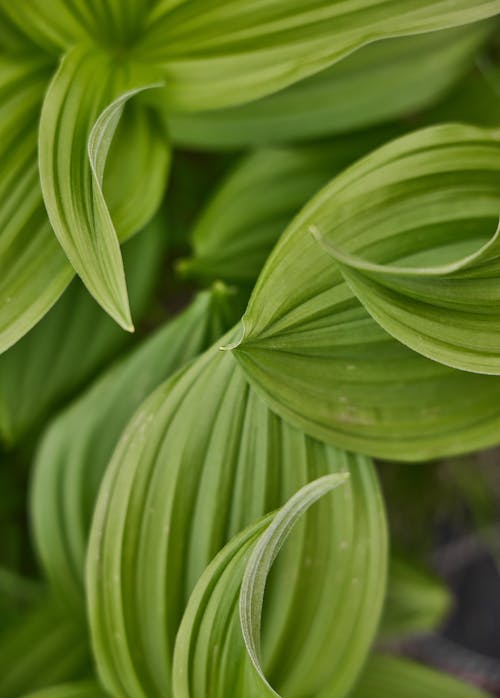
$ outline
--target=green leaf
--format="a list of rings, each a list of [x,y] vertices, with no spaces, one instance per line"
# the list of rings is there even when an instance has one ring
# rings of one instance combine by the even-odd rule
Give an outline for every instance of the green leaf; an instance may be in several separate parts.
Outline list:
[[[149,17],[149,27],[138,42],[137,51],[146,60],[162,64],[166,83],[165,97],[170,108],[183,111],[219,108],[244,103],[274,92],[322,70],[364,45],[380,39],[450,28],[492,17],[500,12],[500,2],[496,0],[457,0],[451,4],[446,0],[407,0],[404,4],[397,0],[347,0],[340,3],[327,0],[316,0],[305,5],[300,1],[254,3],[249,0],[193,0],[188,3],[159,2]]]
[[[271,598],[268,642],[275,662],[268,673],[275,686],[297,680],[299,686],[308,676],[311,661],[318,667],[317,681],[328,681],[332,674],[346,689],[355,676],[373,637],[385,588],[386,545],[384,515],[374,471],[370,461],[314,441],[273,414],[248,384],[232,355],[213,348],[156,390],[141,406],[123,434],[102,483],[92,525],[87,562],[87,594],[93,646],[102,683],[112,694],[149,697],[170,695],[172,656],[179,623],[193,588],[208,564],[231,537],[261,516],[279,506],[304,485],[322,475],[348,472],[350,477],[327,525],[329,536],[334,535],[339,549],[335,558],[338,586],[329,590],[329,604],[337,608],[336,624],[326,639],[318,628],[318,642],[337,648],[323,655],[315,644],[303,652],[299,634],[296,643],[282,644],[282,637],[291,637],[290,624],[311,610],[289,580],[277,580],[275,592],[284,605]],[[301,563],[307,567],[306,536],[298,541]],[[325,539],[314,537],[313,545],[323,545]]]
[[[143,169],[130,171],[120,200],[127,203],[127,195],[135,186],[133,208],[125,203],[114,213],[121,213],[112,219],[103,190],[104,169],[111,142],[127,100],[140,92],[157,86],[154,71],[137,64],[121,64],[110,55],[83,46],[72,49],[63,59],[45,97],[40,120],[39,155],[41,184],[45,203],[52,227],[69,260],[93,296],[124,329],[133,330],[118,239],[135,232],[138,200],[142,202],[141,225],[149,219],[159,205],[165,182],[169,158],[169,151],[165,135],[159,125],[154,130],[148,110],[141,112],[146,123],[138,127],[142,144],[138,151],[133,150],[132,167],[147,160],[149,154],[156,155],[146,178]],[[127,163],[120,162],[120,172],[127,171]],[[96,81],[96,74],[105,74],[107,79]]]
[[[84,681],[54,686],[24,696],[21,698],[106,698],[107,694],[105,694],[100,686],[96,683],[92,681]]]
[[[435,698],[441,696],[448,698],[486,698],[486,694],[474,687],[444,674],[411,661],[404,659],[380,655],[372,657],[367,664],[358,684],[352,694],[352,698]]]
[[[53,597],[45,595],[18,620],[0,635],[0,698],[10,698],[60,682],[74,680],[89,674],[91,662],[86,627],[63,612]]]
[[[383,616],[379,633],[383,640],[392,639],[435,630],[449,612],[453,602],[452,595],[442,581],[438,579],[420,565],[408,560],[393,556],[390,561],[388,587]]]
[[[124,48],[132,43],[135,37],[140,31],[146,19],[149,8],[153,4],[152,0],[70,0],[49,0],[32,0],[13,3],[9,0],[0,0],[3,5],[2,11],[7,14],[11,22],[33,42],[38,46],[57,56],[69,49],[77,43],[90,41],[116,49]]]
[[[385,40],[366,46],[333,66],[284,90],[259,100],[228,109],[195,113],[166,114],[173,142],[192,147],[213,148],[235,148],[310,139],[356,130],[411,114],[436,102],[461,76],[473,62],[474,56],[495,27],[495,23],[489,21],[419,36]]]
[[[7,349],[32,327],[49,309],[59,297],[71,279],[72,273],[52,232],[45,211],[40,189],[37,162],[37,123],[44,92],[50,75],[51,63],[38,54],[32,58],[0,58],[0,160],[3,164],[0,185],[0,351]]]
[[[178,268],[182,274],[206,280],[221,278],[228,282],[246,285],[254,283],[264,263],[283,230],[312,194],[350,163],[384,141],[394,132],[385,128],[350,139],[337,140],[330,143],[292,149],[272,149],[256,151],[240,161],[204,209],[192,232],[193,258],[179,261]]]
[[[177,698],[227,696],[235,684],[234,679],[238,676],[238,695],[278,696],[266,678],[261,655],[261,629],[265,591],[272,594],[270,572],[279,552],[297,524],[301,521],[312,504],[346,481],[346,474],[327,475],[310,483],[297,492],[278,512],[250,526],[230,541],[203,574],[191,596],[178,633],[175,647],[173,677],[173,695]],[[292,597],[300,592],[304,605],[308,605],[309,597],[325,599],[325,591],[335,585],[335,559],[338,554],[338,541],[326,525],[327,518],[309,516],[307,522],[309,529],[302,554],[310,555],[307,564],[317,566],[313,574],[301,568],[300,547],[296,549],[297,559],[288,557],[285,568],[290,579],[295,579],[295,589],[291,592]],[[325,605],[311,604],[311,616],[295,617],[290,607],[288,622],[295,621],[291,645],[305,643],[304,652],[315,639],[322,654],[329,656],[329,647],[319,643],[319,637],[328,635],[334,625],[338,610],[333,603],[329,610]],[[302,685],[292,682],[286,695],[300,695],[309,688],[313,695],[325,694],[324,686],[317,691],[312,688],[317,681],[314,665],[310,667],[309,675]],[[328,686],[328,696],[339,695],[334,681]],[[328,499],[328,509],[332,512],[338,496]],[[314,543],[318,538],[325,539],[323,544]],[[289,589],[283,589],[282,603]],[[329,549],[331,560],[326,564]],[[301,627],[300,620],[305,621],[305,627]]]
[[[219,284],[210,291],[202,292],[189,308],[146,340],[124,359],[108,370],[68,409],[53,422],[42,439],[36,458],[32,488],[32,520],[36,544],[45,572],[58,595],[73,612],[81,613],[84,607],[83,572],[90,524],[100,482],[121,433],[135,410],[145,397],[165,379],[207,347],[234,322],[237,308],[232,306],[231,292]]]
[[[75,280],[48,314],[14,346],[0,356],[0,439],[9,444],[15,443],[29,431],[34,429],[88,380],[129,341],[129,337],[103,312],[80,283]],[[159,261],[165,241],[163,222],[156,217],[140,235],[126,244],[123,251],[125,266],[129,279],[130,293],[134,316],[140,318],[150,300],[159,269]]]
[[[444,126],[417,132],[387,145],[352,166],[321,191],[294,220],[273,251],[260,276],[245,315],[240,338],[231,346],[248,376],[276,412],[317,437],[354,450],[388,458],[418,460],[473,450],[498,442],[500,380],[457,371],[428,360],[392,338],[372,317],[346,282],[346,264],[331,257],[331,248],[342,251],[342,259],[362,256],[379,263],[423,266],[430,264],[443,266],[478,251],[497,224],[500,202],[499,141],[483,131],[466,126]],[[485,278],[466,279],[457,274],[443,277],[440,293],[441,314],[455,318],[458,310],[450,310],[455,292],[465,336],[477,320],[482,333],[489,333],[493,345],[495,305],[487,299],[496,297],[495,261],[484,265]],[[475,352],[453,327],[441,321],[439,333],[449,342],[456,340],[461,354]],[[471,301],[482,305],[466,308],[465,285],[469,289]],[[443,289],[450,285],[448,303]],[[479,352],[487,348],[476,339]]]
[[[349,226],[351,235],[363,236],[367,205],[372,224],[370,232],[360,243],[348,241],[345,248],[340,229],[327,239],[318,227],[316,233],[325,249],[336,261],[345,279],[362,304],[381,326],[398,340],[421,354],[440,362],[463,370],[495,374],[500,374],[500,353],[497,328],[500,320],[497,304],[500,297],[496,291],[500,267],[498,260],[500,231],[497,224],[500,207],[500,141],[489,132],[463,127],[443,127],[422,132],[399,141],[367,159],[355,171],[353,181],[347,175],[336,194],[337,217],[347,204],[352,209],[341,225]],[[373,187],[374,176],[380,179],[380,187]]]

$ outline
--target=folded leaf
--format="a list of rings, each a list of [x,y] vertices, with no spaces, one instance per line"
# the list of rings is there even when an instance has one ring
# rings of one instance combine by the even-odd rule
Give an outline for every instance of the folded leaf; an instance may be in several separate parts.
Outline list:
[[[241,334],[232,347],[247,375],[276,412],[309,433],[344,447],[382,457],[415,460],[465,452],[498,442],[500,380],[457,371],[427,359],[395,340],[374,320],[346,282],[347,255],[365,258],[387,266],[394,263],[421,267],[430,264],[444,266],[478,251],[497,224],[500,202],[499,141],[484,131],[464,126],[446,126],[417,132],[387,145],[352,166],[321,191],[294,220],[273,251],[258,280],[243,321]],[[484,333],[495,334],[495,305],[486,299],[495,297],[496,275],[494,261],[484,265],[485,279],[481,278],[479,265],[475,279],[461,279],[459,273],[443,277],[438,300],[441,305],[439,332],[449,343],[455,341],[462,354],[475,350],[442,319],[454,316],[453,297],[455,291],[466,334],[477,320]],[[464,286],[469,287],[471,301],[481,304],[466,308]],[[483,358],[489,346],[477,342],[477,347]],[[332,257],[332,248],[342,251],[342,257]]]
[[[32,489],[32,520],[36,544],[45,572],[58,595],[74,613],[82,613],[84,609],[83,573],[90,523],[100,482],[121,433],[135,410],[146,396],[170,375],[201,352],[234,323],[238,305],[229,307],[232,293],[219,285],[210,291],[202,292],[188,309],[146,340],[124,359],[104,373],[87,392],[53,422],[42,440],[36,457]]]
[[[336,610],[334,627],[317,626],[314,636],[317,641],[304,649],[299,634],[296,642],[282,643],[303,611],[309,618],[300,621],[307,628],[311,609],[298,592],[299,578],[286,565],[274,591],[279,598],[270,602],[268,646],[272,662],[268,673],[274,685],[302,686],[311,680],[311,666],[319,686],[334,678],[339,694],[351,684],[374,636],[385,585],[386,546],[383,510],[373,468],[369,460],[342,452],[309,438],[274,415],[250,387],[231,354],[213,348],[162,386],[143,403],[123,434],[101,486],[92,525],[87,564],[87,591],[93,646],[102,682],[112,694],[149,697],[170,695],[172,656],[179,623],[193,588],[208,564],[231,537],[256,519],[280,505],[304,484],[325,474],[349,472],[350,480],[326,524],[330,543],[337,540],[335,563],[338,585],[329,589],[328,608]],[[297,542],[301,565],[307,566],[307,535]],[[324,538],[315,536],[314,546],[323,545]]]
[[[38,54],[30,58],[0,58],[0,160],[3,166],[0,181],[0,352],[13,344],[41,318],[60,296],[72,277],[72,272],[51,230],[44,207],[39,182],[37,163],[37,124],[43,96],[50,74],[51,62]]]
[[[494,29],[496,23],[489,21],[413,37],[407,37],[380,41],[362,48],[331,67],[286,89],[257,101],[228,109],[195,113],[166,114],[173,141],[190,147],[215,148],[234,148],[306,140],[360,129],[411,114],[435,102],[457,81],[468,67],[472,65],[477,51]],[[158,92],[158,100],[163,99],[163,92]]]
[[[16,442],[28,431],[34,429],[89,379],[128,342],[130,336],[126,334],[102,311],[79,281],[75,280],[48,314],[14,346],[0,356],[0,439],[9,444]],[[164,223],[157,216],[142,233],[124,246],[124,261],[129,280],[132,307],[135,317],[141,317],[151,297],[158,275],[161,252],[165,245]]]
[[[435,698],[441,696],[448,698],[486,698],[486,694],[474,687],[449,676],[408,660],[381,655],[372,657],[367,664],[358,684],[352,694],[352,698]]]
[[[409,0],[403,3],[397,0],[348,0],[333,3],[328,0],[316,0],[305,5],[299,0],[262,2],[257,5],[250,0],[193,0],[188,3],[159,2],[150,14],[148,27],[138,42],[137,49],[143,59],[161,64],[165,73],[167,102],[173,109],[189,111],[218,108],[244,103],[274,92],[322,70],[364,45],[379,39],[426,32],[458,26],[494,16],[500,12],[500,0],[458,0],[450,4],[447,0]]]
[[[76,47],[66,54],[45,96],[40,122],[39,155],[41,184],[45,203],[52,227],[69,260],[93,296],[117,322],[127,329],[132,329],[125,279],[118,240],[130,235],[137,223],[135,207],[124,204],[112,219],[103,191],[104,169],[111,142],[127,100],[142,91],[156,86],[154,72],[138,64],[121,64],[110,55],[82,46]],[[121,202],[126,202],[128,190],[136,188],[133,202],[142,201],[142,225],[158,207],[165,182],[169,156],[165,135],[159,126],[154,130],[149,112],[145,109],[142,113],[146,123],[139,127],[141,146],[138,152],[133,151],[131,168],[146,160],[149,153],[156,154],[147,177],[143,170],[129,172],[129,180],[122,191]],[[98,73],[106,75],[106,80],[95,81]],[[128,163],[120,162],[121,171],[126,171]]]
[[[304,605],[310,605],[311,616],[294,617],[294,608],[289,608],[288,624],[295,620],[292,636],[287,638],[290,645],[303,643],[305,654],[316,639],[317,649],[328,655],[328,647],[320,645],[318,636],[325,635],[334,623],[338,608],[316,604],[318,596],[324,603],[327,589],[335,585],[335,558],[339,551],[334,529],[328,528],[328,517],[310,516],[302,521],[309,508],[318,500],[346,481],[346,475],[337,474],[322,477],[303,487],[277,512],[250,526],[230,541],[204,572],[191,596],[177,636],[174,659],[173,694],[176,698],[188,698],[226,696],[233,690],[238,676],[238,696],[279,696],[266,678],[261,655],[261,629],[265,591],[271,594],[269,574],[278,554],[295,527],[300,523],[306,528],[304,554],[311,556],[301,569],[300,547],[295,561],[289,557],[285,566],[291,579],[295,578],[295,594],[300,593]],[[293,683],[286,695],[300,695],[309,688],[309,695],[319,695],[313,688],[317,680],[313,666],[304,687]],[[338,494],[322,508],[332,516]],[[329,695],[338,695],[334,685],[329,686]],[[312,565],[318,566],[312,575],[310,570]],[[301,627],[300,620],[305,621],[305,627]]]
[[[381,326],[397,339],[421,354],[440,362],[463,370],[494,374],[500,374],[500,312],[497,307],[500,296],[496,288],[500,277],[500,234],[497,223],[500,212],[500,139],[485,131],[463,127],[444,127],[421,132],[388,146],[337,181],[336,204],[329,214],[335,222],[335,233],[323,234],[318,226],[316,233],[326,251],[334,258],[347,282],[362,304]],[[344,247],[345,232],[348,228],[350,239]],[[370,219],[371,230],[366,234],[367,215]],[[373,186],[374,177],[380,180],[380,186]],[[347,206],[350,210],[340,222]],[[488,233],[496,233],[484,242]]]
[[[330,143],[299,148],[261,150],[247,156],[238,163],[203,211],[196,224],[192,236],[194,251],[192,259],[181,260],[178,267],[182,274],[207,280],[219,278],[240,284],[254,283],[264,263],[283,230],[312,194],[350,163],[392,135],[393,130],[380,129],[351,139],[336,140]]]

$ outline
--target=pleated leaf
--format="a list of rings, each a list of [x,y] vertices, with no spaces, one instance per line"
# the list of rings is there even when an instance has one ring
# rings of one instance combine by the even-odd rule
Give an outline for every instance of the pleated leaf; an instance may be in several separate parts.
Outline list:
[[[94,297],[113,318],[126,329],[132,329],[126,285],[118,239],[130,235],[130,220],[116,216],[113,221],[103,191],[104,168],[111,143],[126,101],[141,91],[156,87],[154,72],[136,64],[121,64],[109,55],[82,45],[70,50],[63,59],[45,97],[40,122],[39,153],[40,175],[44,200],[52,227],[70,262]],[[144,111],[146,122],[140,132],[147,152],[135,157],[132,166],[148,160],[148,153],[154,156],[149,170],[133,170],[128,176],[135,186],[134,207],[124,206],[135,218],[137,202],[141,202],[142,224],[152,215],[159,204],[165,182],[169,156],[168,144],[159,123],[155,129],[148,112]],[[121,201],[127,202],[127,186],[121,193]],[[121,172],[126,172],[126,163],[120,162]],[[96,75],[103,77],[96,81]]]
[[[178,627],[193,588],[209,563],[228,541],[244,527],[280,505],[305,484],[325,474],[350,473],[350,478],[333,509],[318,509],[328,533],[309,537],[305,529],[290,552],[298,567],[277,564],[274,590],[269,596],[267,647],[271,658],[267,670],[273,686],[319,688],[334,679],[338,696],[353,682],[374,635],[385,588],[386,546],[384,516],[375,474],[369,460],[337,450],[305,436],[272,413],[250,387],[231,354],[213,348],[154,392],[141,406],[123,434],[104,478],[92,524],[87,565],[87,594],[94,652],[103,685],[113,694],[152,698],[172,695],[172,659]],[[301,633],[291,639],[291,627],[307,627],[318,599],[313,593],[307,603],[299,592],[302,579],[314,578],[321,587],[323,576],[307,558],[327,543],[336,551],[333,558],[319,558],[336,566],[337,584],[320,597],[336,620],[326,629],[321,625],[312,630],[311,642],[305,647]]]
[[[65,0],[31,0],[27,2],[12,2],[8,0],[0,0],[0,4],[10,21],[36,45],[55,55],[63,53],[76,43],[92,40],[114,47],[118,44],[125,44],[131,42],[140,29],[147,16],[148,9],[153,4],[152,0],[73,0],[69,2]]]
[[[0,187],[0,352],[13,344],[41,318],[60,296],[72,277],[72,272],[54,236],[47,218],[40,189],[37,162],[37,124],[44,92],[50,76],[51,62],[37,53],[33,58],[8,58],[0,55],[0,159],[2,166]]]
[[[179,261],[178,268],[181,273],[204,280],[220,279],[243,285],[254,283],[266,259],[288,223],[312,195],[336,174],[353,161],[387,139],[393,132],[388,129],[381,129],[351,139],[334,141],[330,143],[299,148],[259,150],[244,157],[229,175],[201,214],[192,232],[193,258]]]
[[[479,262],[480,257],[467,257],[479,252],[496,228],[500,206],[500,142],[487,132],[467,126],[445,126],[417,132],[387,145],[352,166],[321,191],[294,220],[273,251],[258,280],[243,321],[241,333],[232,348],[253,383],[277,412],[313,435],[351,449],[383,457],[415,460],[468,451],[496,443],[500,414],[498,406],[499,380],[457,371],[425,358],[395,339],[372,318],[372,302],[351,289],[353,276],[349,262],[355,256],[382,265],[390,278],[391,263],[416,268],[434,264],[434,271],[426,277],[439,294],[434,300],[441,319],[434,325],[435,338],[461,358],[460,366],[470,366],[471,358],[496,365],[495,289],[498,284],[494,261],[449,274],[449,269]],[[424,324],[417,348],[429,343]],[[493,244],[485,246],[484,254],[494,255]]]
[[[450,4],[447,0],[408,0],[402,3],[397,0],[349,0],[333,3],[327,0],[316,0],[305,5],[301,1],[255,3],[248,0],[234,0],[230,3],[220,0],[193,0],[187,4],[167,1],[157,3],[149,18],[147,27],[136,48],[145,59],[162,64],[167,84],[165,95],[171,108],[188,111],[218,108],[244,103],[274,92],[322,70],[364,45],[380,39],[450,28],[492,17],[500,12],[500,2],[496,0],[458,0]]]
[[[327,475],[310,483],[297,492],[278,512],[250,526],[230,541],[202,575],[190,599],[177,636],[174,658],[173,695],[177,698],[212,698],[226,696],[237,688],[237,696],[275,696],[279,695],[269,683],[262,665],[261,636],[264,596],[271,568],[286,540],[314,503],[346,481],[346,474]],[[319,521],[308,520],[308,525],[315,531],[310,533],[310,541],[320,537],[325,539],[325,547],[311,544],[309,564],[322,566],[321,585],[317,582],[318,568],[315,575],[301,573],[296,584],[302,595],[303,603],[307,604],[309,594],[321,596],[322,589],[330,588],[336,583],[335,566],[326,564],[327,548],[331,545],[333,559],[336,552],[335,534],[328,542],[330,531]],[[328,626],[332,620],[325,606],[316,606],[316,615],[321,615],[319,622],[313,610],[306,629],[295,623],[294,636],[310,642],[316,633],[323,632],[318,626]],[[302,695],[304,689],[296,683],[287,695]],[[296,575],[292,560],[288,560],[290,578]],[[335,499],[328,500],[331,510],[335,505]],[[335,695],[335,691],[330,687],[327,695]],[[311,674],[309,680],[312,686],[315,680]]]
[[[35,461],[31,501],[32,520],[36,544],[44,569],[54,589],[72,612],[82,613],[84,609],[83,573],[90,523],[100,482],[121,432],[137,407],[148,394],[170,375],[201,352],[234,323],[238,308],[233,306],[231,292],[219,285],[210,291],[202,292],[188,309],[146,340],[124,359],[108,370],[69,408],[54,421],[42,439]]]
[[[411,661],[404,659],[380,655],[372,657],[367,664],[358,684],[352,694],[352,698],[435,698],[441,696],[448,698],[486,698],[486,694],[471,685],[460,681],[452,677]]]
[[[434,103],[455,83],[473,62],[476,54],[497,25],[490,21],[414,37],[406,37],[377,42],[361,49],[329,68],[286,89],[262,99],[243,105],[222,110],[167,115],[173,142],[192,147],[213,148],[235,148],[273,143],[300,141],[361,129],[411,114]]]
[[[62,297],[43,319],[14,346],[0,356],[0,439],[8,444],[15,443],[30,430],[36,430],[45,419],[71,396],[129,341],[129,337],[98,306],[78,280],[74,280]],[[140,235],[126,243],[123,250],[125,266],[128,275],[132,307],[135,317],[140,318],[148,305],[158,277],[159,264],[165,244],[164,223],[157,216]]]
[[[497,308],[499,296],[496,290],[500,273],[497,222],[500,210],[500,139],[487,132],[459,127],[447,127],[421,133],[403,140],[363,163],[354,173],[353,188],[348,182],[349,174],[335,195],[338,214],[330,212],[335,220],[348,205],[351,211],[328,239],[318,227],[314,233],[338,265],[345,279],[363,305],[381,326],[397,339],[421,354],[440,362],[463,370],[494,374],[500,374],[500,313]],[[341,226],[350,227],[350,235],[364,236],[367,215],[362,206],[370,207],[371,231],[360,244],[349,242],[344,250]],[[380,188],[373,187],[373,176],[380,179]]]

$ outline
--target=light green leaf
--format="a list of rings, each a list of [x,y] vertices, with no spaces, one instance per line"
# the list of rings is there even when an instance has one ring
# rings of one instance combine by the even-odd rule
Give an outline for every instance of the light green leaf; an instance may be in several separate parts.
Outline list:
[[[233,346],[236,356],[254,385],[277,412],[311,434],[347,448],[387,458],[418,460],[472,450],[498,442],[500,380],[454,370],[429,360],[395,340],[375,322],[344,279],[346,263],[341,264],[323,249],[326,245],[347,255],[366,258],[380,263],[422,266],[429,264],[442,266],[476,252],[496,228],[500,206],[500,142],[484,131],[464,126],[446,126],[418,132],[388,144],[351,167],[327,186],[298,215],[275,247],[261,274],[244,317],[241,335]],[[494,333],[494,303],[466,309],[463,291],[466,282],[457,277],[443,278],[443,285],[455,283],[466,331],[480,313],[489,313],[491,337]],[[469,283],[472,303],[496,293],[495,263],[483,266],[491,280],[478,278]],[[453,329],[441,321],[441,331],[449,342]],[[447,315],[452,301],[444,303],[444,291],[438,299]],[[488,332],[481,316],[481,330]]]
[[[110,55],[82,46],[73,49],[64,57],[45,97],[40,120],[39,159],[42,190],[50,222],[69,260],[91,293],[111,316],[126,329],[132,329],[125,279],[118,240],[135,232],[128,217],[111,216],[103,191],[104,168],[111,143],[126,101],[140,92],[158,86],[153,71],[137,64],[121,64]],[[143,170],[131,172],[121,200],[126,203],[131,182],[135,185],[134,202],[142,201],[142,225],[158,207],[165,183],[169,154],[166,138],[159,125],[153,130],[149,112],[144,111],[145,124],[140,129],[142,144],[138,154],[134,151],[132,166],[147,159],[149,153],[156,155],[147,177]],[[124,205],[117,212],[132,213],[133,225],[137,225],[135,207]],[[98,73],[106,75],[106,80],[95,81]],[[120,167],[126,172],[126,163],[121,162]]]
[[[11,626],[0,635],[0,698],[11,698],[56,683],[80,678],[88,675],[91,663],[86,626],[63,612],[54,598],[44,595]]]
[[[137,50],[144,59],[162,64],[166,80],[165,98],[172,109],[186,111],[218,108],[244,103],[274,92],[322,70],[364,45],[385,38],[415,34],[454,27],[492,17],[500,12],[500,0],[457,0],[451,4],[446,0],[356,0],[339,1],[315,0],[305,5],[299,0],[262,2],[257,5],[249,0],[233,0],[230,4],[223,0],[193,0],[188,3],[159,3],[149,17],[149,27],[138,42]]]
[[[262,99],[243,105],[226,109],[199,113],[167,114],[173,141],[190,147],[215,148],[235,148],[310,139],[356,130],[411,114],[436,102],[461,76],[472,63],[477,51],[494,29],[495,24],[490,21],[414,37],[407,37],[377,42],[361,49],[329,68],[286,89]]]
[[[486,694],[471,685],[457,680],[452,677],[406,659],[379,655],[371,658],[363,672],[359,682],[352,694],[352,698],[435,698],[439,696],[445,698],[486,698]]]
[[[146,340],[124,359],[108,370],[68,409],[53,422],[42,440],[36,457],[31,497],[33,526],[36,544],[45,572],[58,595],[74,613],[81,613],[84,608],[83,573],[90,524],[99,485],[120,435],[135,410],[145,397],[165,379],[207,347],[233,323],[238,310],[232,293],[219,284],[210,291],[202,292],[188,309]]]
[[[500,374],[498,291],[500,235],[497,222],[500,211],[500,139],[489,132],[463,127],[441,127],[408,137],[380,151],[346,175],[335,195],[337,208],[329,212],[335,221],[336,232],[324,235],[319,227],[312,231],[335,260],[348,284],[363,305],[381,326],[398,340],[423,355],[450,366],[480,373]],[[345,248],[343,241],[347,227],[350,237],[358,236],[359,241],[348,240]],[[371,231],[365,235],[366,210],[370,215]],[[347,206],[351,209],[340,223],[338,219]],[[380,180],[380,186],[373,186],[374,177]]]
[[[195,225],[192,237],[194,252],[192,259],[181,260],[178,266],[180,273],[205,280],[220,279],[245,285],[254,283],[264,263],[283,230],[312,194],[350,163],[392,135],[393,130],[382,129],[350,139],[335,140],[331,143],[292,149],[272,149],[257,151],[245,157],[233,170],[205,208]]]
[[[403,637],[408,635],[429,632],[436,629],[450,610],[453,603],[451,593],[442,581],[438,579],[420,565],[393,555],[390,560],[388,589],[379,634],[383,640]]]
[[[314,663],[318,685],[334,676],[338,687],[347,688],[355,676],[373,637],[385,588],[386,545],[384,516],[375,475],[370,461],[312,440],[274,415],[250,387],[231,353],[212,349],[156,390],[141,406],[123,434],[101,486],[92,525],[87,564],[87,591],[93,646],[102,682],[111,693],[151,698],[170,695],[172,656],[179,622],[193,588],[208,564],[231,537],[256,519],[280,505],[306,483],[328,473],[350,473],[350,479],[325,525],[338,546],[335,562],[339,585],[329,589],[328,608],[337,608],[336,623],[325,638],[320,626],[306,652],[297,633],[296,642],[283,643],[282,638],[291,636],[290,623],[308,624],[311,609],[295,591],[299,580],[285,564],[282,578],[276,580],[276,598],[270,599],[268,646],[274,665],[268,668],[273,685],[304,685]],[[307,568],[308,537],[304,529],[297,543],[302,568]],[[322,546],[326,539],[315,536],[312,545]],[[321,654],[321,645],[337,648]]]
[[[0,439],[9,444],[16,442],[28,431],[34,429],[88,380],[129,341],[130,336],[124,333],[98,306],[76,279],[48,314],[14,346],[0,356]],[[124,246],[124,260],[129,280],[132,307],[135,317],[141,318],[151,297],[159,271],[159,264],[165,244],[164,223],[157,216],[142,233]]]
[[[269,594],[268,576],[279,552],[294,528],[301,521],[313,503],[347,481],[346,474],[328,475],[313,481],[297,492],[279,511],[250,526],[230,541],[204,572],[191,596],[177,636],[174,658],[173,679],[173,695],[177,698],[211,698],[227,696],[236,685],[234,677],[238,676],[238,696],[279,696],[268,681],[261,663],[261,630],[265,589]],[[306,554],[310,553],[309,566],[318,566],[313,575],[303,569],[297,574],[300,564],[300,552],[295,562],[288,558],[287,569],[290,579],[295,578],[295,594],[300,590],[304,605],[308,605],[308,596],[324,599],[325,590],[335,585],[335,563],[325,563],[330,548],[330,558],[336,559],[338,550],[334,532],[325,527],[326,520],[309,516],[307,522],[309,529],[309,543],[319,537],[325,540],[319,551],[317,546],[306,544]],[[315,605],[309,618],[305,618],[306,628],[300,628],[299,618],[295,618],[294,641],[299,636],[306,645],[314,640],[320,625],[323,632],[334,624],[338,609]],[[294,683],[288,695],[301,695],[309,687],[309,694],[318,695],[324,691],[310,691],[317,679],[311,665],[308,680],[303,687]],[[328,509],[333,510],[337,497],[328,499]],[[328,695],[337,695],[334,686],[330,685]],[[329,654],[328,646],[320,646],[325,655]]]
[[[92,681],[82,681],[82,682],[67,684],[62,684],[48,688],[23,696],[23,698],[106,698],[107,694],[105,694],[100,686],[96,683]]]

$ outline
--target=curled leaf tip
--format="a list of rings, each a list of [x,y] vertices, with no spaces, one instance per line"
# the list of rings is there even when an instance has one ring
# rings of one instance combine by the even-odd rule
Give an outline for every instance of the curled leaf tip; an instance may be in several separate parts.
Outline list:
[[[231,351],[237,349],[242,344],[244,340],[247,335],[244,319],[240,321],[241,332],[239,337],[232,342],[221,346],[219,346],[219,351]]]

